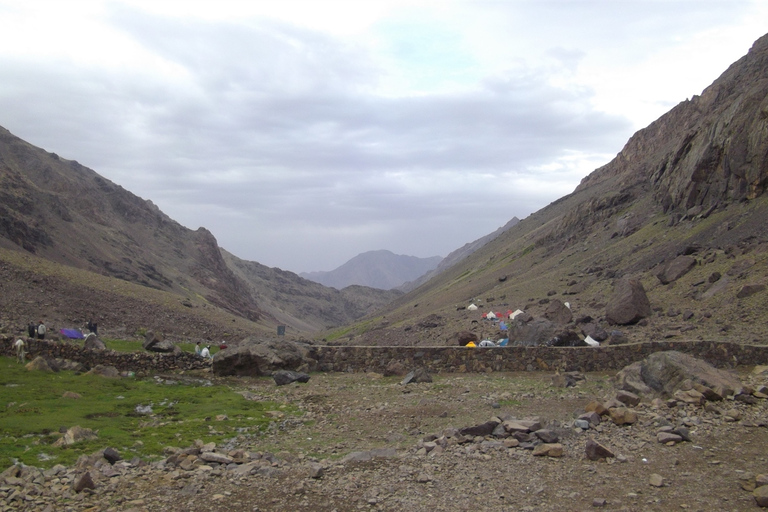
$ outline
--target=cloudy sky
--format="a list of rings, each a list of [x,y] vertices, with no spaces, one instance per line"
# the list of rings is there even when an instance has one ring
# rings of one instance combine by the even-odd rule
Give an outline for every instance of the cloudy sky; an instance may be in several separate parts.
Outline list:
[[[223,247],[242,258],[297,272],[331,270],[363,251],[382,249],[422,257],[443,255],[498,228],[514,216],[523,218],[574,189],[580,179],[618,153],[631,134],[706,87],[768,30],[768,2],[729,0],[612,0],[266,1],[125,0],[79,1],[0,0],[0,124],[28,142],[83,164],[147,200],[190,229],[207,226]]]

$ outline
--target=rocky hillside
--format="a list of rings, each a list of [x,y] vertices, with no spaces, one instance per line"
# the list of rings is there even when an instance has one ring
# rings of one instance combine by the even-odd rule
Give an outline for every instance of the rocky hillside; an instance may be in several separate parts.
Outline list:
[[[193,231],[172,220],[152,203],[137,196],[74,161],[67,160],[29,144],[0,127],[0,262],[6,271],[0,303],[3,311],[0,322],[11,329],[23,327],[27,322],[44,320],[56,327],[78,327],[90,319],[113,330],[113,334],[132,336],[149,328],[161,330],[174,337],[198,336],[204,339],[230,333],[274,332],[277,324],[287,325],[295,335],[348,323],[397,295],[381,291],[347,292],[326,289],[289,273],[243,262],[221,251],[213,234],[203,227]],[[203,308],[206,319],[197,329],[172,327],[177,325],[198,326]],[[247,267],[258,272],[243,271]]]
[[[735,63],[699,96],[684,102],[633,136],[615,159],[585,178],[575,191],[526,218],[466,258],[368,319],[361,330],[346,330],[343,339],[351,343],[424,345],[455,344],[461,331],[495,339],[505,336],[496,323],[481,320],[481,312],[524,309],[527,321],[554,323],[556,329],[584,336],[597,329],[607,335],[602,340],[697,339],[727,339],[751,343],[765,343],[768,272],[768,195],[764,194],[768,178],[768,35],[757,41],[747,55]],[[614,286],[626,277],[639,281],[650,303],[649,312],[629,325],[610,324],[606,309],[615,299]],[[571,312],[554,322],[551,311],[567,301]],[[481,308],[476,313],[463,309],[473,302]]]
[[[178,293],[197,293],[216,306],[254,321],[259,319],[261,312],[242,282],[226,267],[214,236],[204,228],[193,231],[182,226],[161,212],[153,203],[142,199],[74,161],[69,161],[30,145],[0,128],[0,243],[7,248],[19,248],[51,261],[139,284],[155,289]]]
[[[324,271],[301,273],[302,277],[336,289],[342,289],[351,285],[359,285],[386,290],[396,288],[407,282],[412,281],[435,269],[442,260],[440,256],[425,258],[403,255],[397,255],[387,250],[378,250],[363,253],[356,256],[332,271]]]
[[[303,332],[314,332],[334,326],[346,325],[382,307],[403,293],[394,290],[388,291],[361,286],[348,286],[340,290],[323,285],[278,268],[270,268],[255,262],[242,260],[227,252],[222,250],[226,262],[233,271],[249,285],[251,293],[256,299],[262,309],[281,323]]]
[[[508,230],[519,222],[518,217],[514,217],[504,225],[493,232],[465,245],[453,251],[447,256],[441,260],[437,267],[413,281],[406,283],[398,288],[404,292],[411,291],[435,276],[453,266],[469,256],[476,251]]]

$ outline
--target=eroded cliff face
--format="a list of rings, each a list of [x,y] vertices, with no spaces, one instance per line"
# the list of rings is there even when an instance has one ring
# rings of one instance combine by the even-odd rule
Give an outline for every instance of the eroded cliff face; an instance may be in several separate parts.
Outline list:
[[[144,200],[74,161],[66,160],[23,141],[0,127],[0,247],[21,249],[56,262],[160,290],[187,295],[198,295],[236,315],[255,321],[260,318],[261,313],[246,284],[235,276],[225,263],[213,234],[203,228],[193,232],[171,219],[150,201]]]
[[[638,186],[650,186],[654,201],[666,212],[677,210],[683,212],[698,206],[703,210],[733,201],[754,199],[764,193],[768,182],[768,35],[759,39],[745,56],[735,63],[699,96],[683,102],[653,123],[633,136],[614,160],[582,180],[577,192],[593,187],[607,180],[614,181],[614,190],[626,191]]]

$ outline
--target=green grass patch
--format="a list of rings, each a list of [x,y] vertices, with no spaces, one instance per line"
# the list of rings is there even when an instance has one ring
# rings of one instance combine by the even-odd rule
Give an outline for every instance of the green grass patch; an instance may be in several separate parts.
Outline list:
[[[80,455],[90,454],[107,447],[116,448],[126,460],[136,456],[149,460],[161,457],[165,446],[188,447],[197,440],[220,443],[239,435],[260,435],[274,418],[268,412],[279,410],[286,415],[294,413],[290,407],[269,402],[249,401],[228,386],[212,385],[202,379],[171,381],[156,378],[138,379],[112,379],[70,372],[47,373],[27,370],[11,358],[1,357],[0,365],[0,468],[19,462],[45,468],[58,464],[71,465]],[[98,439],[60,447],[53,445],[62,436],[60,430],[77,426],[97,431]],[[64,398],[64,392],[77,393],[81,398]]]

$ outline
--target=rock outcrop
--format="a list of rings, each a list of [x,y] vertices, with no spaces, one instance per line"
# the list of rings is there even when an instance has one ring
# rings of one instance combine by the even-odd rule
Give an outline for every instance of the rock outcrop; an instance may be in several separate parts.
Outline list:
[[[312,358],[308,346],[288,340],[276,339],[248,338],[235,347],[216,353],[213,359],[212,370],[217,375],[224,376],[231,375],[256,376],[271,375],[274,370],[288,370],[301,371],[314,369],[316,365],[316,360]]]

